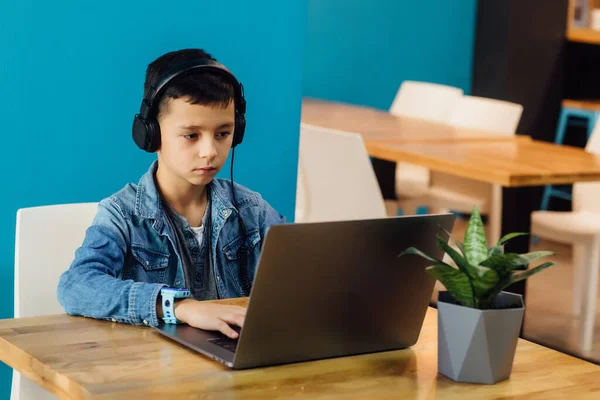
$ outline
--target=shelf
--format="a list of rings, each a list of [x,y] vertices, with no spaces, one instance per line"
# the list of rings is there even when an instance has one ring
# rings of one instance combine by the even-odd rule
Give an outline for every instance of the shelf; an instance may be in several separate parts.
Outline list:
[[[600,112],[600,100],[596,99],[575,100],[567,99],[562,100],[562,107],[584,110],[594,112]]]
[[[583,43],[596,44],[600,45],[600,31],[598,31],[587,28],[569,27],[567,33],[567,39],[574,42],[579,42]]]

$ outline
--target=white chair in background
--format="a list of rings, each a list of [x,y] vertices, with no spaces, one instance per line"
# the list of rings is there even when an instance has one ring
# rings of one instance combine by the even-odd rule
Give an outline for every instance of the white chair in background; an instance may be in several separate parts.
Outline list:
[[[359,134],[333,130],[301,123],[298,183],[296,201],[296,222],[309,222],[382,218],[387,216],[382,195],[362,138]]]
[[[495,242],[500,239],[501,229],[502,205],[502,186],[473,180],[437,172],[432,172],[430,188],[424,198],[416,200],[432,208],[432,212],[440,212],[448,209],[469,214],[475,204],[481,213],[488,215],[488,237],[490,242]],[[497,100],[471,96],[463,96],[457,103],[450,116],[448,121],[452,126],[479,129],[495,134],[515,135],[524,107],[519,104]]]
[[[418,81],[404,81],[401,85],[389,110],[392,115],[423,119],[434,122],[446,123],[454,107],[463,94],[463,90],[455,87]],[[396,193],[398,201],[396,206],[403,209],[404,214],[412,214],[416,212],[416,205],[412,202],[407,200],[420,197],[426,193],[430,183],[430,171],[426,168],[407,163],[396,163]]]
[[[573,188],[572,212],[534,211],[531,217],[531,231],[532,235],[554,241],[573,245],[573,263],[574,275],[573,298],[573,313],[577,316],[583,316],[581,335],[582,350],[587,353],[592,349],[598,289],[598,277],[600,265],[600,183],[593,182],[589,183],[574,183]],[[593,132],[586,146],[586,151],[600,155],[600,122],[597,122]]]
[[[18,318],[65,313],[57,299],[57,288],[60,276],[70,265],[74,258],[75,251],[83,242],[86,230],[90,226],[97,211],[97,203],[72,204],[48,206],[20,209],[17,213],[15,257],[14,316]],[[11,400],[33,400],[56,399],[56,397],[38,386],[27,378],[20,375],[17,371],[13,371]]]
[[[444,85],[425,82],[411,81],[403,81],[398,90],[389,111],[392,115],[409,117],[422,119],[435,122],[446,123],[457,102],[463,95],[463,90],[455,87]]]
[[[497,134],[505,134],[508,136],[515,134],[523,111],[523,106],[515,103],[487,98],[472,96],[463,96],[457,103],[451,113],[449,118],[448,123],[454,126],[493,131]]]

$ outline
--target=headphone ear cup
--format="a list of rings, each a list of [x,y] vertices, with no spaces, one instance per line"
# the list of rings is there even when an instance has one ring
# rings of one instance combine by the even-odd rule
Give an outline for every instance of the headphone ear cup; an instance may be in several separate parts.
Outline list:
[[[148,146],[146,149],[146,151],[153,153],[159,149],[160,145],[160,127],[157,120],[148,121]]]
[[[148,152],[153,152],[157,151],[160,144],[160,129],[156,121],[149,121],[143,118],[140,114],[135,115],[132,130],[133,140],[139,148]]]
[[[136,114],[134,118],[132,129],[132,136],[134,141],[139,148],[145,151],[148,145],[148,129],[147,122],[140,114]]]
[[[232,148],[233,148],[242,143],[244,136],[246,125],[246,121],[245,116],[240,114],[236,112],[235,121],[235,129],[234,136],[232,144]]]

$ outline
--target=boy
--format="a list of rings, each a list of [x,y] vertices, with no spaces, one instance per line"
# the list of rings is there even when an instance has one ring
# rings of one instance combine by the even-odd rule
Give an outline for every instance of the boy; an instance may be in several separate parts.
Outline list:
[[[136,144],[144,150],[157,153],[157,159],[137,185],[131,184],[112,196],[100,202],[98,212],[70,268],[61,277],[58,288],[58,298],[67,313],[133,324],[158,325],[161,319],[166,323],[186,323],[197,328],[220,331],[231,338],[237,338],[238,334],[230,325],[243,326],[245,308],[206,303],[201,300],[247,296],[256,271],[257,260],[267,228],[285,220],[260,195],[230,181],[214,178],[227,160],[230,149],[241,142],[245,126],[243,89],[234,76],[203,50],[187,49],[164,54],[147,67],[143,106],[134,121],[133,134]]]

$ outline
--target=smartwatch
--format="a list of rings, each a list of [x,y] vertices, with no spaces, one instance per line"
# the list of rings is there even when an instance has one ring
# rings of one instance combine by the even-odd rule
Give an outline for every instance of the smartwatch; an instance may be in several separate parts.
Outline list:
[[[162,300],[163,321],[167,324],[178,324],[182,322],[176,318],[174,311],[174,303],[176,299],[190,298],[190,290],[183,288],[173,288],[163,287],[160,292]]]

